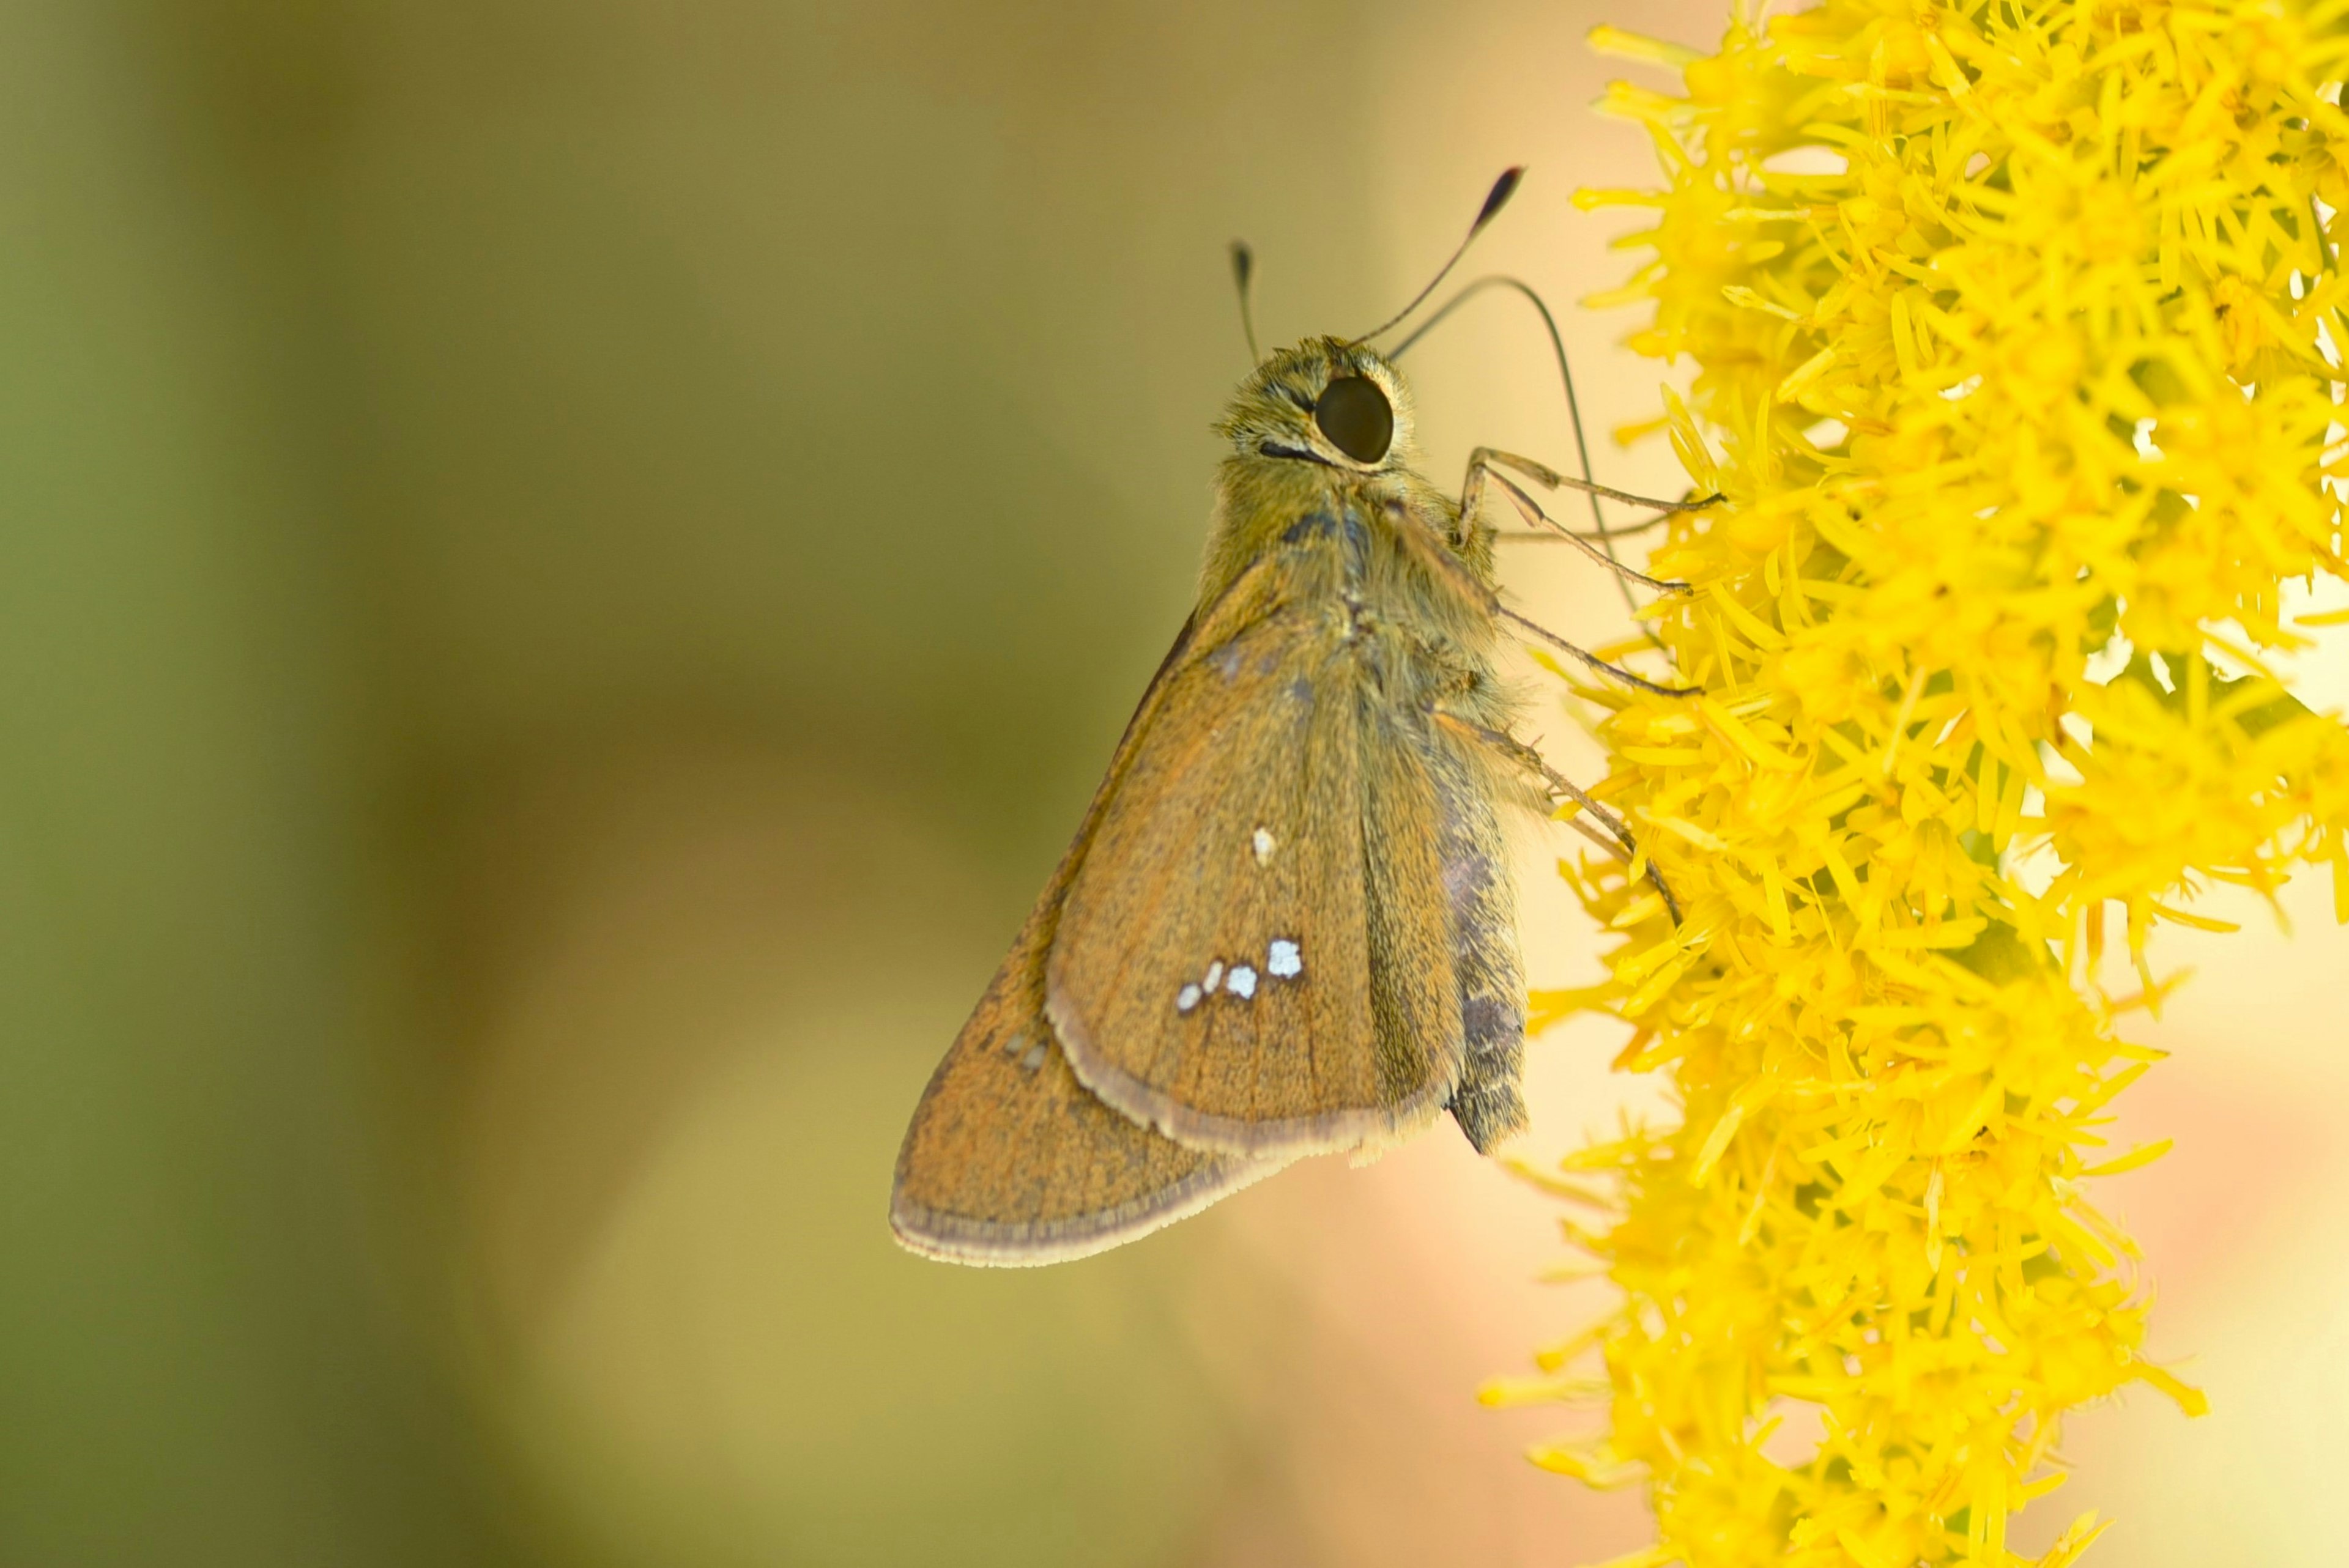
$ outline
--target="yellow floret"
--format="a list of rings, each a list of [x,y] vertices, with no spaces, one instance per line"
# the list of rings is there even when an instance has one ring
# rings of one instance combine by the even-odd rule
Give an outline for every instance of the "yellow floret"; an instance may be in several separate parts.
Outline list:
[[[1666,171],[1661,192],[1585,192],[1583,203],[1652,209],[1651,261],[1614,300],[1651,304],[1636,347],[1695,362],[1692,401],[1663,420],[1695,484],[1724,503],[1678,520],[1653,568],[1697,586],[1658,605],[1651,626],[1696,699],[1599,690],[1614,770],[1598,793],[1630,815],[1685,910],[1682,925],[1618,869],[1570,869],[1595,914],[1627,934],[1603,987],[1536,1001],[1537,1020],[1601,1006],[1636,1026],[1621,1066],[1669,1068],[1683,1115],[1569,1161],[1618,1195],[1607,1224],[1569,1230],[1622,1291],[1620,1310],[1508,1398],[1578,1397],[1604,1368],[1604,1429],[1539,1450],[1537,1462],[1600,1484],[1645,1479],[1660,1528],[1651,1564],[2008,1564],[2007,1519],[2061,1479],[2047,1462],[2068,1410],[2140,1381],[2199,1413],[2201,1397],[2141,1357],[2147,1306],[2131,1240],[2089,1201],[2094,1180],[2161,1153],[2106,1148],[2098,1130],[2110,1101],[2156,1058],[2117,1032],[2131,1010],[2159,1002],[2146,943],[2159,922],[2226,929],[2189,905],[2213,880],[2271,892],[2301,865],[2326,865],[2349,909],[2349,729],[2297,704],[2261,661],[2305,639],[2284,622],[2283,581],[2343,573],[2339,343],[2349,331],[2335,207],[2349,203],[2349,122],[2337,107],[2349,5],[2028,0],[1953,10],[1908,0],[1829,0],[1758,26],[1741,17],[1710,58],[1604,30],[1597,43],[1682,77],[1684,97],[1618,84],[1603,105],[1650,128]],[[2100,985],[2109,907],[2144,988],[2116,998]],[[2037,1562],[2061,1568],[2102,1532],[2088,1515]]]

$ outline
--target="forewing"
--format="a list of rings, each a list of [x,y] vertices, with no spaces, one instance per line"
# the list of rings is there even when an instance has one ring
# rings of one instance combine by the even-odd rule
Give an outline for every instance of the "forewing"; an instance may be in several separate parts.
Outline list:
[[[1059,921],[1047,969],[1049,1014],[1081,1081],[1112,1106],[1186,1144],[1243,1154],[1288,1156],[1386,1141],[1423,1123],[1452,1094],[1462,1067],[1461,1012],[1441,853],[1441,807],[1419,717],[1389,707],[1345,628],[1322,609],[1250,595],[1220,605],[1137,717]]]

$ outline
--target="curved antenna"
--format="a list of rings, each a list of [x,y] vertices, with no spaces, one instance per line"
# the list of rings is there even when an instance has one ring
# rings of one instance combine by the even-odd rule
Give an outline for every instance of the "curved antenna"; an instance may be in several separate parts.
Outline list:
[[[1506,168],[1494,184],[1463,241],[1426,285],[1401,310],[1376,327],[1350,340],[1356,343],[1364,343],[1390,330],[1410,315],[1435,290],[1456,265],[1477,236],[1505,207],[1525,176],[1525,165]]]
[[[1229,254],[1243,329],[1253,364],[1260,363],[1262,359],[1252,319],[1251,286],[1253,274],[1253,251],[1244,240],[1235,239],[1230,242]]]
[[[1567,401],[1581,475],[1586,483],[1596,483],[1578,397],[1561,334],[1554,315],[1540,294],[1528,284],[1515,276],[1493,274],[1466,284],[1385,356],[1391,361],[1399,360],[1411,347],[1475,295],[1491,287],[1506,287],[1516,291],[1539,313],[1548,336]],[[1617,560],[1614,533],[1608,527],[1598,495],[1586,491],[1586,497],[1600,544],[1610,561]],[[1629,608],[1638,610],[1628,583],[1619,576],[1616,583]]]

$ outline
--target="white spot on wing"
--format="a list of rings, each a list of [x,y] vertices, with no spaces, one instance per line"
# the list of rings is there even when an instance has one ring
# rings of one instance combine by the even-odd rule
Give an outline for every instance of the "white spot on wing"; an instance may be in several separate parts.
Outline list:
[[[1220,959],[1210,963],[1201,983],[1201,990],[1206,994],[1212,994],[1216,990],[1224,974],[1224,965]]]
[[[1234,965],[1229,973],[1227,985],[1231,994],[1244,999],[1252,998],[1257,987],[1257,973],[1248,965]]]
[[[1301,950],[1298,942],[1288,939],[1275,939],[1269,944],[1266,969],[1270,975],[1279,978],[1292,978],[1302,972]]]
[[[1031,1072],[1042,1066],[1046,1054],[1045,1047],[1040,1043],[1030,1047],[1020,1060],[1020,1066],[1025,1069]]]
[[[1186,1014],[1195,1008],[1202,996],[1201,987],[1195,984],[1186,984],[1179,990],[1176,999],[1177,1011]]]
[[[1259,866],[1268,864],[1277,846],[1276,838],[1267,830],[1260,826],[1253,830],[1251,841],[1254,856]]]

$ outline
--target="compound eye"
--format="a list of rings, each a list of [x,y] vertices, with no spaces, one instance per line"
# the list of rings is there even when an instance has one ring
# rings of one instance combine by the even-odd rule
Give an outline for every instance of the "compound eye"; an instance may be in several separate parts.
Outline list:
[[[1361,376],[1343,376],[1331,380],[1318,399],[1314,410],[1315,422],[1324,436],[1341,452],[1359,462],[1371,465],[1382,459],[1389,449],[1393,433],[1393,413],[1386,396],[1373,381]]]

